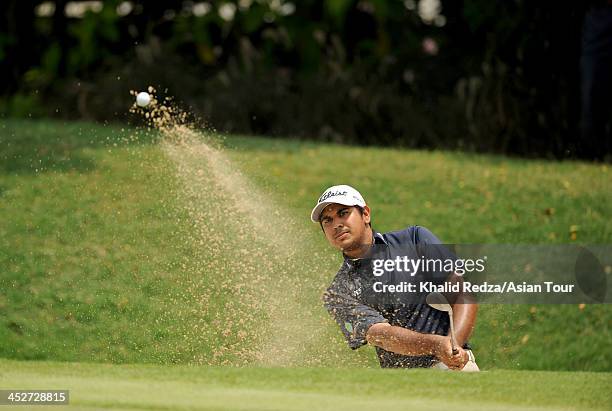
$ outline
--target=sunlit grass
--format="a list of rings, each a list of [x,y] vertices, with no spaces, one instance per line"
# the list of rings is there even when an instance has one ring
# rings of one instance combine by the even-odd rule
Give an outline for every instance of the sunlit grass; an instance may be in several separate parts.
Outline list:
[[[236,320],[224,307],[235,295],[216,286],[233,273],[203,271],[199,278],[187,278],[188,266],[206,252],[206,241],[201,245],[190,240],[193,223],[182,206],[185,201],[171,163],[155,142],[155,135],[118,127],[78,123],[3,121],[0,125],[0,287],[0,309],[4,316],[0,326],[0,356],[8,358],[88,361],[176,363],[222,363],[215,355],[219,348],[238,341],[235,328],[229,336],[221,334],[223,320]],[[254,185],[283,210],[308,239],[307,250],[320,253],[304,263],[302,271],[286,274],[318,282],[312,288],[325,289],[340,262],[337,254],[326,246],[318,226],[309,222],[310,209],[321,191],[329,185],[344,183],[358,187],[373,210],[374,228],[380,231],[394,230],[415,224],[425,226],[447,243],[611,243],[612,235],[612,182],[608,166],[574,162],[531,161],[455,153],[347,147],[271,139],[228,137],[224,141],[226,154]],[[611,370],[609,305],[573,306],[483,306],[472,343],[482,367],[593,370]],[[368,347],[354,353],[345,346],[334,323],[325,315],[318,295],[307,295],[307,304],[319,310],[324,322],[305,326],[325,328],[317,351],[303,354],[321,356],[321,365],[376,365]],[[201,293],[207,287],[218,290],[206,303],[216,308],[213,314],[201,311]],[[240,364],[229,348],[220,358],[230,364]],[[269,226],[276,224],[271,210]],[[261,327],[255,323],[244,327]]]

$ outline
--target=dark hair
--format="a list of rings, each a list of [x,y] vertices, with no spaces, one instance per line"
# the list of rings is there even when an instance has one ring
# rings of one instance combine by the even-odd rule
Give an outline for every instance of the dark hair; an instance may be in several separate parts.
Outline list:
[[[356,205],[355,208],[357,208],[361,216],[363,216],[364,208]],[[319,217],[319,221],[321,229],[324,231],[323,227],[322,226],[322,219],[320,215]],[[372,227],[371,222],[371,220],[369,224],[368,222],[367,224],[370,228]]]

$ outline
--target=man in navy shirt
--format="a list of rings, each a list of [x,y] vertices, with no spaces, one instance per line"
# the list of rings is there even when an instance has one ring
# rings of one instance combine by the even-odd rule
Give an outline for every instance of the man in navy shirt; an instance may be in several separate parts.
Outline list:
[[[374,231],[371,226],[371,211],[358,191],[347,185],[329,187],[320,197],[311,214],[311,220],[320,224],[328,242],[344,254],[344,262],[323,297],[326,308],[339,325],[350,347],[356,349],[368,343],[375,346],[381,367],[424,368],[432,367],[468,371],[479,371],[467,342],[476,321],[477,304],[469,303],[469,296],[457,295],[453,305],[457,351],[453,352],[449,331],[449,316],[447,312],[439,311],[420,301],[406,304],[398,301],[375,297],[371,291],[374,280],[368,258],[374,248],[414,249],[415,255],[432,252],[427,250],[434,249],[437,254],[443,247],[438,246],[441,242],[427,228],[415,226],[399,231],[381,234]],[[449,257],[443,253],[439,257]]]

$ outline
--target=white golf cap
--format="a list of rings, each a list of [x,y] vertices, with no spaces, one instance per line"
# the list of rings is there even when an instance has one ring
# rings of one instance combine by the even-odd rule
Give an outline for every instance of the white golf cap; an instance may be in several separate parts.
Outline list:
[[[311,215],[311,220],[316,223],[318,223],[322,212],[327,205],[332,204],[340,204],[350,206],[356,206],[365,207],[366,205],[365,201],[360,193],[352,187],[347,185],[336,185],[325,190],[318,200],[316,205],[313,209]]]

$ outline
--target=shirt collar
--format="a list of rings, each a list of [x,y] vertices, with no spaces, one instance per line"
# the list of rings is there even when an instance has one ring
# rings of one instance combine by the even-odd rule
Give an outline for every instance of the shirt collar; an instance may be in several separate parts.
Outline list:
[[[389,245],[382,234],[375,231],[373,231],[374,240],[374,244],[382,244]]]

